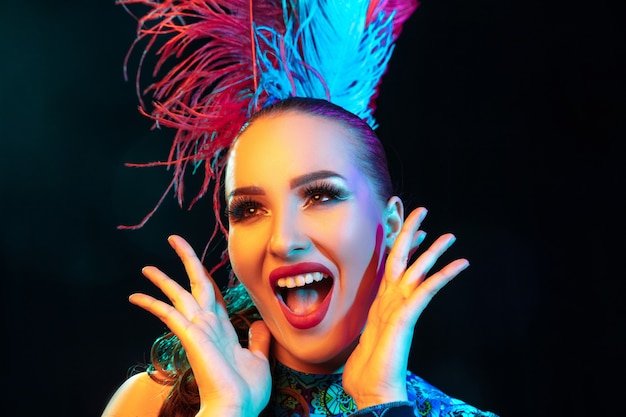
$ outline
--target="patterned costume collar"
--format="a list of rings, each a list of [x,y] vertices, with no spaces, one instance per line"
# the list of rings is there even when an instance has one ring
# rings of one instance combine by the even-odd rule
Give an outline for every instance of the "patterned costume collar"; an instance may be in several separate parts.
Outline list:
[[[357,408],[352,398],[343,390],[342,381],[342,374],[311,374],[299,372],[289,368],[277,362],[274,371],[274,395],[272,401],[275,415],[280,417],[287,416],[306,416],[303,406],[308,405],[311,417],[318,416],[347,416],[356,412]]]
[[[274,391],[268,410],[270,415],[278,417],[303,417],[307,415],[304,411],[304,406],[309,406],[309,417],[346,417],[355,413],[357,409],[353,399],[343,390],[342,381],[342,374],[309,374],[296,371],[276,362],[274,369]],[[415,415],[425,417],[438,416],[481,417],[499,417],[495,414],[487,411],[482,411],[458,399],[451,397],[411,372],[407,370],[407,393],[408,401],[413,403]]]

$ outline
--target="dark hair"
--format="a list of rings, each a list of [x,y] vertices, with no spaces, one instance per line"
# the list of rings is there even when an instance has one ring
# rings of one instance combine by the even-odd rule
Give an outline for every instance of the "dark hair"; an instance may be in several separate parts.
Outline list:
[[[275,103],[262,109],[251,117],[244,125],[240,131],[239,136],[258,119],[291,112],[295,112],[324,118],[338,122],[348,131],[355,149],[356,162],[362,172],[366,174],[371,183],[376,194],[382,202],[386,202],[393,194],[393,188],[385,151],[380,140],[375,132],[366,121],[341,107],[323,99],[292,97]]]
[[[393,189],[384,148],[373,129],[363,120],[354,114],[326,100],[320,99],[294,97],[277,102],[264,108],[252,116],[240,130],[239,136],[258,119],[293,112],[316,116],[339,122],[348,132],[354,146],[355,163],[368,178],[377,197],[384,203],[393,195]],[[197,413],[200,403],[196,382],[179,339],[171,331],[157,339],[152,346],[150,363],[147,370],[153,380],[163,384],[172,385],[172,389],[159,413],[159,417],[192,417]],[[247,346],[247,332],[251,323],[261,318],[247,292],[241,283],[231,279],[229,286],[224,291],[224,296],[231,319],[243,346]],[[223,221],[218,217],[217,222]]]

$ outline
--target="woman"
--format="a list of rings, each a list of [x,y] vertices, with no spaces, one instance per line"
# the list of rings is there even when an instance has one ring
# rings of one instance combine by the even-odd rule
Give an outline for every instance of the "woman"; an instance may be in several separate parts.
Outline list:
[[[103,416],[216,416],[301,415],[494,416],[447,396],[406,370],[415,322],[436,292],[468,266],[468,260],[457,259],[430,275],[434,263],[456,240],[452,234],[441,235],[412,262],[408,261],[426,236],[419,228],[427,210],[419,207],[405,218],[402,200],[394,195],[383,149],[371,127],[365,121],[340,107],[321,99],[289,98],[262,109],[247,122],[229,150],[224,180],[228,219],[228,254],[237,285],[226,292],[224,300],[191,247],[179,235],[168,240],[185,265],[191,285],[190,293],[155,267],[145,267],[142,273],[168,296],[171,305],[144,294],[133,294],[129,301],[159,317],[177,337],[164,337],[155,346],[152,365],[148,371],[134,375],[122,385],[105,410]],[[233,324],[241,323],[250,340],[241,340]]]

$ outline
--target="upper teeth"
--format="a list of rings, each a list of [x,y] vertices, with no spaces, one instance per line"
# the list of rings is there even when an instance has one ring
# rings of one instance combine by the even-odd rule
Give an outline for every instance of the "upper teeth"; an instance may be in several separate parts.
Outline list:
[[[320,281],[324,278],[324,274],[320,272],[314,272],[310,273],[304,274],[288,277],[279,278],[277,282],[277,286],[283,288],[290,288],[301,287],[307,284],[310,284],[315,281]]]

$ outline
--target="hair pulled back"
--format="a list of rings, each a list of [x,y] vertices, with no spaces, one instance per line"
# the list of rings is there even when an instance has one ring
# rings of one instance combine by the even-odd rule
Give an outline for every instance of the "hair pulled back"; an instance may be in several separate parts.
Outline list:
[[[314,116],[337,122],[349,133],[347,136],[353,146],[354,162],[367,177],[378,200],[383,204],[394,194],[385,151],[377,135],[367,122],[341,107],[322,99],[293,97],[270,104],[250,117],[240,130],[238,137],[256,121],[262,118],[278,116],[292,112]],[[197,385],[183,348],[179,340],[173,333],[169,332],[156,340],[151,348],[151,361],[146,370],[154,380],[163,384],[172,385],[172,389],[160,412],[159,417],[193,417],[199,409],[200,402]],[[247,332],[251,323],[261,318],[243,285],[232,278],[229,287],[224,290],[224,296],[231,319],[243,346],[247,346]],[[221,223],[219,201],[214,201],[217,216],[216,221]]]

